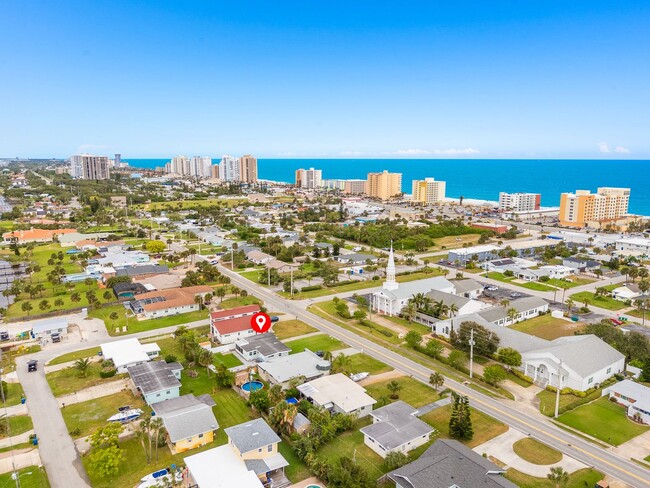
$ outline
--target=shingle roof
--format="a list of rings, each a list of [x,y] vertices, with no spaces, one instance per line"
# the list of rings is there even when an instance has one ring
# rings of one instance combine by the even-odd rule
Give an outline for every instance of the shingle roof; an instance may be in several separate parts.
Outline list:
[[[470,299],[460,296],[436,290],[433,290],[427,293],[428,297],[435,301],[442,301],[446,305],[450,306],[450,305],[454,304],[460,309],[465,305],[470,302]]]
[[[149,264],[147,265],[131,266],[127,266],[123,268],[116,271],[116,276],[135,276],[149,274],[163,274],[169,272],[169,268],[165,265],[157,265]]]
[[[471,291],[482,289],[484,287],[480,283],[472,279],[464,279],[460,280],[454,281],[454,285],[457,293],[460,294],[465,293]]]
[[[163,361],[154,361],[127,367],[128,371],[135,384],[144,394],[148,394],[166,389],[174,388],[182,386],[180,382],[173,373],[173,371],[183,370],[183,366],[179,362],[167,363]]]
[[[447,488],[451,487],[468,488],[482,487],[487,488],[516,488],[518,486],[496,473],[504,472],[497,465],[456,441],[439,439],[417,460],[389,473],[388,477],[404,488]]]
[[[387,450],[393,449],[433,432],[434,430],[431,426],[416,417],[417,410],[403,401],[398,401],[380,408],[371,412],[372,416],[378,421],[360,429],[360,431],[374,440]]]
[[[255,450],[268,445],[277,443],[281,441],[280,437],[273,431],[263,419],[258,419],[225,429],[225,432],[231,441],[242,454]]]
[[[228,310],[220,311],[211,313],[211,321],[212,325],[217,331],[221,335],[247,330],[251,328],[251,317],[256,313],[260,311],[259,305],[248,305],[250,306],[239,307]]]
[[[219,426],[212,410],[211,406],[204,403],[198,398],[191,394],[153,404],[152,408],[156,414],[162,418],[166,429],[172,442],[176,442],[180,440],[189,438],[197,435],[216,430]]]
[[[237,346],[247,352],[257,350],[260,355],[267,356],[290,351],[291,349],[283,343],[272,333],[266,333],[262,334],[257,334],[237,342]]]

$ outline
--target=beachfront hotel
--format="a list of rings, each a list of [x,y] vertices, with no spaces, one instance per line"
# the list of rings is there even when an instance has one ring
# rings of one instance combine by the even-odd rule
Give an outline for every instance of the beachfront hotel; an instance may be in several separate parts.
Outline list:
[[[499,192],[499,210],[503,211],[526,212],[540,209],[541,201],[541,194],[531,193],[513,193]]]
[[[599,228],[606,223],[614,223],[628,216],[630,188],[622,188],[600,187],[594,195],[588,190],[578,190],[574,193],[561,193],[559,217],[560,225],[564,226],[581,228],[586,226]]]
[[[369,197],[376,198],[383,200],[387,200],[402,193],[402,173],[389,173],[386,169],[382,172],[378,173],[368,173],[366,192]]]
[[[306,169],[298,169],[295,173],[295,186],[299,188],[312,189],[321,187],[322,177],[322,170],[312,168]]]
[[[428,177],[423,180],[412,180],[412,202],[415,203],[429,204],[441,202],[445,199],[446,182],[442,181],[438,181],[433,178]]]

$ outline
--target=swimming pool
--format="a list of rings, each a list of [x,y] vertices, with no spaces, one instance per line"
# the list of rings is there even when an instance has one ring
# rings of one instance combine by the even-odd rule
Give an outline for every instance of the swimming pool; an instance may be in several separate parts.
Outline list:
[[[250,381],[241,385],[242,390],[249,392],[256,391],[261,389],[264,387],[263,383],[262,383],[258,381]]]

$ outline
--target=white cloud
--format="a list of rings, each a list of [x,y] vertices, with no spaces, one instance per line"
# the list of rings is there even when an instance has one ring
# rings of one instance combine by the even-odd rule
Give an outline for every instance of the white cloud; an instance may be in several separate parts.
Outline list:
[[[628,154],[631,152],[628,148],[621,146],[616,146],[614,150],[615,153],[624,154]]]
[[[602,153],[609,153],[611,152],[609,146],[606,142],[600,142],[598,145],[599,151]]]
[[[605,154],[613,153],[622,154],[629,154],[632,152],[628,148],[621,146],[614,146],[612,149],[607,142],[599,142],[598,145],[599,152]]]
[[[342,156],[361,156],[366,155],[366,153],[359,151],[344,151],[339,153]]]
[[[453,156],[464,155],[472,155],[479,154],[479,150],[473,148],[469,148],[457,149],[452,148],[448,149],[437,149],[431,150],[415,149],[411,149],[399,150],[385,154],[405,156],[441,155]]]

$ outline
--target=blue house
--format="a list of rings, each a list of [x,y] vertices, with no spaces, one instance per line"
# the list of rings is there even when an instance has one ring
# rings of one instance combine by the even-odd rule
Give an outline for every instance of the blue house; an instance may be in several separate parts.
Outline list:
[[[179,397],[181,384],[180,380],[183,367],[179,362],[168,363],[161,361],[152,361],[128,367],[128,371],[136,387],[141,393],[145,401],[148,405]]]

